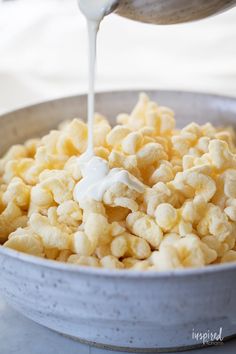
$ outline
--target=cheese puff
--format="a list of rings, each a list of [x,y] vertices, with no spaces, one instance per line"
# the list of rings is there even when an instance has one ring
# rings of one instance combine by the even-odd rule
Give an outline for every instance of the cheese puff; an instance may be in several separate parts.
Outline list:
[[[61,154],[56,154],[58,153],[53,154],[48,152],[46,147],[44,146],[40,146],[37,150],[35,156],[35,160],[36,164],[45,166],[44,167],[44,169],[48,168],[49,169],[62,169],[64,165],[68,158],[68,157]]]
[[[106,211],[107,217],[110,223],[115,222],[119,222],[125,220],[127,216],[130,212],[130,210],[129,209],[117,206],[116,207],[112,207],[108,205],[106,205]]]
[[[226,142],[228,145],[231,151],[235,153],[235,132],[233,128],[234,127],[230,127],[226,129],[228,130],[219,131],[219,132],[215,134],[215,138]]]
[[[193,229],[192,224],[189,222],[184,221],[186,220],[180,220],[180,221],[177,227],[178,227],[178,232],[181,237],[182,235],[182,237],[192,233]]]
[[[165,183],[170,181],[174,179],[174,174],[172,166],[170,162],[166,161],[162,161],[157,169],[154,171],[149,180],[149,184],[152,185],[153,185],[159,182],[163,182]]]
[[[94,148],[94,151],[95,155],[103,159],[108,160],[110,152],[108,149],[102,146],[98,146]]]
[[[212,203],[218,206],[222,209],[224,209],[226,205],[227,199],[227,197],[224,191],[225,183],[225,179],[224,174],[219,174],[214,178],[216,186],[216,191],[212,199],[211,200]]]
[[[229,198],[236,198],[236,170],[230,169],[229,169],[225,171],[224,176],[224,191],[225,195]]]
[[[157,104],[156,104],[153,102],[148,102],[147,107],[145,114],[145,118],[146,124],[147,126],[153,128],[156,133],[156,134],[160,134],[161,126],[161,115],[158,108]]]
[[[153,127],[147,126],[145,126],[141,128],[137,131],[144,137],[146,136],[153,137],[155,136],[155,129]]]
[[[19,177],[23,179],[27,184],[32,184],[36,183],[36,180],[35,175],[32,182],[32,178],[28,178],[27,174],[29,169],[30,169],[35,165],[35,161],[31,158],[21,158],[23,159],[15,160],[11,160],[6,163],[4,172],[3,177],[3,181],[8,184],[14,177]]]
[[[174,155],[173,155],[170,161],[172,167],[174,172],[176,173],[180,171],[182,171],[182,165],[183,163],[181,158]]]
[[[61,132],[58,138],[57,145],[56,143],[57,154],[60,156],[73,156],[78,154],[79,152],[74,145],[72,140],[70,136],[65,132]]]
[[[139,237],[133,236],[135,235],[126,234],[127,236],[126,235],[128,242],[128,247],[127,254],[130,256],[140,260],[145,259],[149,257],[151,253],[151,249],[148,243],[145,239]]]
[[[151,264],[154,265],[154,269],[158,270],[159,271],[171,270],[183,268],[183,266],[180,261],[178,253],[175,247],[171,245],[166,245],[159,250],[161,251],[156,251],[152,252],[150,259]]]
[[[154,137],[153,137],[146,135],[147,136],[143,136],[142,145],[144,146],[150,143],[154,143],[158,141],[155,140],[158,140]]]
[[[236,206],[229,206],[224,209],[224,213],[227,215],[230,220],[236,222]]]
[[[179,234],[174,232],[169,232],[171,233],[166,233],[163,238],[162,243],[161,241],[160,248],[161,248],[167,245],[173,245],[176,241],[180,239],[180,235]]]
[[[171,230],[177,223],[178,219],[178,214],[175,208],[170,204],[166,203],[161,203],[163,204],[159,204],[156,209],[154,215],[155,215],[155,219],[157,223],[161,228],[162,230],[166,232]]]
[[[138,262],[138,260],[132,257],[129,257],[122,259],[122,262],[124,266],[124,268],[130,269],[131,268]]]
[[[71,200],[67,200],[59,205],[57,208],[57,212],[58,218],[59,223],[63,223],[69,226],[77,227],[81,222],[82,220],[82,211],[79,206],[75,201]]]
[[[163,106],[159,106],[158,109],[161,119],[160,134],[164,134],[162,135],[168,134],[175,128],[175,124],[174,113],[170,108]]]
[[[235,248],[236,242],[236,226],[235,222],[230,222],[231,226],[231,233],[224,239],[224,243],[226,243],[228,247],[228,249],[232,249]]]
[[[6,205],[7,204],[12,201],[22,209],[27,210],[30,200],[30,187],[25,184],[19,177],[14,177],[11,181],[7,187],[7,189],[3,195],[3,201]]]
[[[170,154],[171,156],[171,141],[169,136],[155,136],[155,142],[156,142],[163,146],[163,148],[169,156]]]
[[[176,192],[178,191],[182,194],[183,194],[185,198],[193,198],[194,194],[194,189],[186,183],[184,175],[182,172],[178,172],[175,176],[174,180],[169,183],[168,186],[169,187],[171,186]]]
[[[3,200],[3,196],[7,189],[7,185],[3,184],[1,185],[0,186],[0,212],[1,214],[4,209],[5,209],[6,205]]]
[[[228,246],[223,242],[220,242],[215,236],[211,235],[207,235],[201,238],[202,243],[206,244],[208,247],[216,251],[218,257],[220,257],[228,250]]]
[[[149,242],[149,243],[153,248],[157,249],[159,246],[163,236],[163,234],[160,228],[151,217],[141,212],[135,212],[129,214],[126,219],[126,224],[128,228],[133,234],[138,236],[144,239]]]
[[[124,225],[120,222],[119,222],[116,221],[111,223],[111,235],[114,237],[119,235],[125,232],[126,228],[125,230],[125,225]]]
[[[56,260],[62,262],[67,262],[69,257],[72,255],[71,251],[66,249],[67,250],[61,250],[59,253],[58,258],[57,256]]]
[[[113,148],[117,148],[122,142],[122,141],[131,131],[130,129],[126,127],[121,125],[117,125],[107,134],[106,139],[107,144]]]
[[[32,205],[39,206],[39,207],[48,208],[54,204],[54,201],[53,196],[50,190],[44,189],[41,185],[37,185],[31,188],[31,205],[30,205],[32,208]]]
[[[100,261],[101,265],[103,268],[114,269],[123,269],[124,267],[123,263],[118,260],[117,258],[111,255],[110,255],[103,257]]]
[[[128,245],[128,238],[125,236],[127,235],[121,235],[116,237],[114,238],[116,239],[112,240],[110,248],[111,250],[111,254],[116,257],[119,258],[123,257],[126,253],[127,254],[129,246]]]
[[[159,160],[166,160],[168,157],[164,149],[163,150],[163,146],[157,143],[149,143],[145,145],[137,152],[137,156],[138,166],[141,168],[145,168],[149,165],[157,164]]]
[[[64,170],[69,172],[75,181],[79,181],[82,177],[81,168],[79,162],[78,164],[78,159],[80,159],[76,156],[71,156],[66,162],[64,166]]]
[[[216,251],[210,247],[205,243],[199,240],[200,243],[200,247],[202,251],[204,256],[204,260],[206,265],[213,263],[217,259],[218,255]]]
[[[117,123],[121,125],[127,125],[129,121],[129,115],[125,113],[120,113],[122,114],[118,114],[116,118]]]
[[[214,139],[210,141],[209,146],[209,156],[211,160],[213,165],[220,170],[229,168],[236,167],[236,163],[234,155],[229,151],[229,147],[227,143],[223,141]]]
[[[56,147],[59,154],[63,154],[71,156],[71,155],[84,152],[86,148],[87,140],[87,126],[84,122],[79,119],[75,118],[64,127],[63,132],[59,135]],[[101,124],[95,124],[95,129],[96,129],[98,125],[100,126]],[[100,120],[100,123],[105,123],[105,119],[104,121]],[[95,134],[96,139],[97,138],[97,134]],[[98,123],[98,120],[95,122]],[[108,126],[108,122],[106,125]],[[105,126],[105,124],[101,125]]]
[[[100,259],[111,254],[110,244],[104,244],[106,245],[101,245],[97,247],[95,251],[95,255]]]
[[[196,142],[198,143],[194,146],[202,153],[207,153],[208,151],[210,140],[210,138],[208,137],[202,137]]]
[[[108,162],[109,160],[109,167],[110,169],[115,168],[122,168],[126,170],[138,178],[140,177],[140,172],[138,168],[137,157],[134,155],[125,156],[123,153],[116,151],[113,150],[110,154],[109,157]]]
[[[234,198],[227,198],[225,205],[227,207],[231,207],[229,206],[236,207],[236,199]]]
[[[202,134],[202,130],[201,126],[194,122],[193,122],[191,123],[190,123],[183,128],[181,132],[185,133],[189,133],[194,134],[197,138],[201,138]]]
[[[216,131],[215,126],[214,128],[212,124],[208,122],[208,123],[205,124],[201,126],[202,134],[202,135],[207,136],[212,139],[215,137]]]
[[[184,220],[193,224],[200,221],[200,220],[204,215],[206,211],[207,207],[207,202],[200,196],[198,196],[193,199],[194,200],[189,200],[185,201],[181,209],[181,213],[182,217]]]
[[[132,111],[129,117],[127,124],[132,130],[137,130],[144,126],[145,126],[145,117],[147,106],[150,100],[149,99],[147,95],[143,93],[142,92],[139,96],[139,99],[136,105]]]
[[[138,261],[133,265],[129,268],[132,270],[148,270],[150,267],[150,261],[148,260],[140,260]]]
[[[111,253],[118,258],[125,256],[127,257],[128,256],[133,257],[137,259],[145,259],[149,257],[151,252],[150,246],[149,245],[146,240],[128,233],[124,233],[121,235],[116,237],[111,243]]]
[[[195,136],[190,133],[184,133],[186,134],[176,135],[172,136],[171,139],[173,147],[173,152],[178,155],[176,156],[181,156],[181,157],[187,154],[188,154],[190,149],[193,144],[193,140]]]
[[[115,199],[114,197],[114,201],[112,205],[113,206],[118,206],[129,209],[129,210],[133,211],[133,212],[138,210],[138,203],[136,202],[132,199],[124,197],[116,197]]]
[[[28,229],[18,228],[18,229],[10,234],[7,242],[5,242],[4,247],[7,247],[15,250],[21,252],[41,257],[44,257],[44,250],[42,242],[39,236]]]
[[[221,263],[225,263],[234,262],[236,261],[236,251],[232,250],[230,250],[226,252],[221,259]]]
[[[22,228],[26,226],[28,218],[27,217],[17,205],[12,201],[11,200],[0,216],[0,243],[2,243],[7,240],[8,235],[17,229],[17,228],[22,227]]]
[[[45,258],[53,260],[57,259],[60,253],[60,251],[56,248],[48,248],[50,249],[45,248],[44,250],[45,256]]]
[[[27,152],[27,156],[31,158],[33,158],[35,156],[37,149],[40,145],[41,144],[41,140],[39,139],[31,139],[27,140],[24,144],[25,148],[26,146]]]
[[[102,202],[97,201],[88,199],[84,199],[80,206],[83,210],[83,222],[86,222],[87,219],[91,213],[94,213],[104,215],[102,216],[106,217],[106,211],[104,206]]]
[[[173,184],[175,188],[185,194],[186,197],[191,198],[195,195],[196,196],[200,196],[206,200],[204,201],[209,201],[214,195],[216,191],[216,185],[214,181],[211,177],[199,172],[191,171],[188,170],[183,173],[176,174]]]
[[[65,132],[69,138],[70,138],[72,143],[75,148],[79,153],[83,153],[85,151],[87,143],[87,133],[88,135],[87,129],[87,125],[82,121],[76,118],[72,120],[71,123],[66,126],[65,131]]]
[[[184,154],[182,161],[183,170],[187,170],[193,167],[194,165],[195,160],[194,156],[188,155],[189,154],[185,155]]]
[[[94,127],[94,146],[96,147],[107,146],[107,136],[110,132],[111,131],[111,127],[107,121],[102,121],[98,124],[95,124]]]
[[[83,256],[91,256],[94,252],[97,245],[97,242],[95,242],[91,241],[85,233],[81,231],[77,231],[76,233],[72,234],[71,239],[71,244],[70,248],[72,252]]]
[[[212,204],[208,204],[208,206],[205,215],[200,221],[197,226],[197,230],[200,236],[205,236],[209,234],[211,234],[217,237],[220,241],[224,241],[225,238],[231,233],[232,229],[232,227],[228,220],[227,216],[223,213],[219,207]]]
[[[143,142],[143,136],[141,133],[137,132],[131,132],[123,139],[121,144],[122,150],[125,153],[129,155],[134,155],[140,149]]]
[[[169,198],[171,198],[171,190],[162,182],[158,182],[153,188],[149,188],[145,190],[144,197],[144,201],[146,205],[147,214],[151,216],[154,216],[157,206],[162,203],[168,202]]]
[[[153,186],[153,188],[158,194],[164,192],[166,195],[166,200],[162,202],[166,202],[173,205],[176,209],[177,208],[182,204],[185,199],[183,196],[181,191],[176,191],[172,184],[172,181],[165,184],[166,183],[159,182]]]
[[[140,193],[135,190],[130,188],[126,185],[122,183],[118,182],[107,189],[103,196],[103,201],[105,205],[115,206],[119,206],[133,210],[137,210],[138,206],[136,202],[135,201]]]
[[[47,213],[46,215],[48,218],[49,223],[53,226],[55,226],[61,229],[64,233],[71,234],[72,230],[74,230],[74,228],[70,225],[69,227],[68,225],[64,223],[60,223],[59,220],[57,212],[57,208],[56,206],[52,206],[54,207],[50,207],[47,211]],[[78,228],[78,227],[79,226],[75,227]]]
[[[0,160],[0,174],[3,174],[4,172],[5,167],[8,162],[12,160],[17,160],[27,157],[27,149],[22,145],[14,145],[10,147],[10,148]]]
[[[191,236],[187,236],[183,238],[182,238],[175,243],[174,246],[176,248],[181,264],[185,267],[201,267],[205,265],[205,258],[204,254],[200,245],[200,241],[196,238]]]
[[[70,255],[67,261],[69,263],[78,265],[83,266],[96,267],[100,267],[100,265],[99,261],[96,257],[92,256],[86,256],[74,255]]]
[[[87,217],[85,222],[84,225],[84,229],[85,233],[88,237],[91,242],[96,245],[101,244],[106,244],[110,242],[111,240],[111,228],[108,222],[106,217],[100,214],[95,213],[91,212]]]
[[[50,224],[49,219],[46,217],[36,213],[33,213],[30,218],[29,223],[29,224],[35,233],[36,233],[41,237],[44,247],[49,248],[57,248],[60,250],[68,249],[69,247],[69,235],[64,232],[58,227]]]
[[[39,176],[42,171],[48,167],[43,163],[39,163],[34,160],[30,159],[23,159],[21,160],[20,160],[18,165],[17,166],[18,176],[22,178],[25,182],[27,184],[31,185],[35,185],[37,184],[39,180]]]
[[[59,123],[58,128],[59,131],[65,130],[69,123],[70,125],[71,121],[70,119],[66,120],[63,120],[63,121]]]
[[[48,171],[50,170],[45,170],[40,174],[39,178],[40,182],[40,186],[44,189],[48,190],[51,192],[56,203],[60,204],[67,200],[72,200],[73,198],[72,194],[74,189],[75,183],[69,172],[65,171],[57,170]]]
[[[97,124],[101,124],[99,123],[105,124],[109,124],[109,122],[107,118],[103,115],[99,113],[95,112],[94,117],[94,123]]]
[[[55,154],[57,153],[57,143],[59,138],[61,134],[61,132],[57,130],[51,130],[48,134],[42,137],[40,146],[44,147],[48,153]]]

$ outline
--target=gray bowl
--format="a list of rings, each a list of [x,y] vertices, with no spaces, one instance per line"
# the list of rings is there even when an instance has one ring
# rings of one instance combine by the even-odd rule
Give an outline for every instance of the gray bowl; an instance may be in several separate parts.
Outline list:
[[[236,274],[236,264],[209,266],[203,269],[190,269],[159,273],[121,270],[96,269],[76,266],[38,258],[0,247],[0,290],[10,305],[31,319],[49,328],[61,333],[92,344],[123,350],[138,351],[173,351],[195,347],[204,344],[199,334],[223,331],[221,337],[229,338],[236,334],[236,308],[235,304],[236,292],[235,280]],[[0,151],[4,152],[11,144],[21,142],[30,137],[40,135],[55,127],[60,121],[77,116],[86,117],[86,96],[80,96],[60,99],[26,108],[1,116]],[[148,95],[162,104],[171,106],[176,112],[177,124],[181,126],[193,120],[202,123],[210,121],[216,124],[236,124],[236,99],[218,96],[190,93],[166,91],[149,91]],[[97,94],[96,110],[107,115],[113,121],[116,114],[120,112],[129,112],[137,99],[138,92],[123,91]]]

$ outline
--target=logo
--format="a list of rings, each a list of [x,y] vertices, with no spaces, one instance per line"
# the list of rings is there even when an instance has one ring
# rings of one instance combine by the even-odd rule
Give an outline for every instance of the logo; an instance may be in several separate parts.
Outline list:
[[[192,330],[192,339],[196,340],[196,341],[201,343],[204,345],[220,345],[224,344],[223,341],[224,338],[222,334],[223,330],[221,326],[218,331],[214,331],[208,330],[204,332],[205,331],[200,331],[193,329]]]

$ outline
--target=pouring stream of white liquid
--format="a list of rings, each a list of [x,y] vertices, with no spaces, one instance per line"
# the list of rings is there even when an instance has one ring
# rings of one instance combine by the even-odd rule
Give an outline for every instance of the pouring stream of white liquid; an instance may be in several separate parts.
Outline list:
[[[87,21],[89,45],[89,81],[88,104],[88,142],[86,151],[78,159],[82,174],[82,179],[77,184],[74,190],[74,199],[81,204],[86,198],[102,201],[103,196],[107,189],[111,187],[115,183],[122,183],[126,185],[131,189],[141,193],[143,192],[143,184],[136,178],[127,171],[119,168],[114,168],[110,171],[107,161],[94,155],[94,139],[93,135],[94,117],[94,92],[95,74],[96,52],[96,48],[97,34],[99,29],[100,23],[104,17],[112,11],[118,3],[118,0],[79,0],[79,7],[85,16]]]
[[[97,35],[99,28],[101,22],[105,16],[112,12],[118,3],[118,0],[78,0],[80,9],[86,18],[87,22],[88,35],[89,43],[89,80],[88,103],[88,143],[86,152],[82,158],[84,162],[89,161],[94,155],[94,142],[93,135],[94,113],[94,106],[95,108],[94,99],[95,76],[96,56],[96,51]]]

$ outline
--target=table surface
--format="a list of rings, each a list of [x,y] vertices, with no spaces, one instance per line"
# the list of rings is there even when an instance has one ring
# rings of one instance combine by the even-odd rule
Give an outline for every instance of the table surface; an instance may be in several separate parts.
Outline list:
[[[56,354],[117,354],[122,352],[109,351],[88,346],[64,337],[54,332],[35,323],[18,313],[7,305],[4,299],[0,295],[0,354]],[[222,345],[188,352],[195,354],[216,354],[221,353],[228,354],[236,352],[236,340],[232,340]]]

